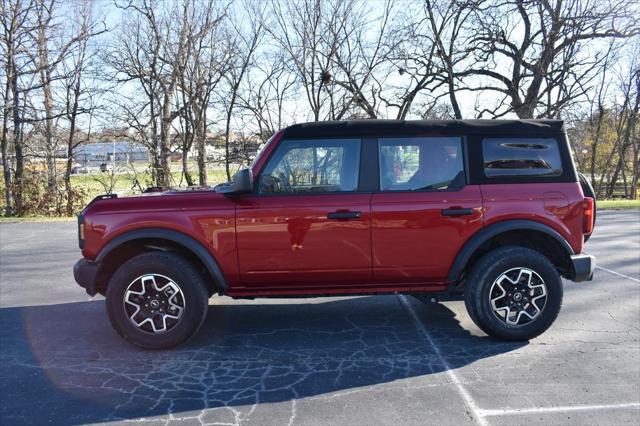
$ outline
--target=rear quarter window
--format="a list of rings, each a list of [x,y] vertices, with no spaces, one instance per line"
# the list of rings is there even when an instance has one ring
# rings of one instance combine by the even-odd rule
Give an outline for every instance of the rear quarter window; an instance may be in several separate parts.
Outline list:
[[[488,178],[495,178],[509,176],[538,177],[546,177],[561,176],[563,172],[561,157],[557,141],[551,138],[487,138],[482,141],[484,175]]]

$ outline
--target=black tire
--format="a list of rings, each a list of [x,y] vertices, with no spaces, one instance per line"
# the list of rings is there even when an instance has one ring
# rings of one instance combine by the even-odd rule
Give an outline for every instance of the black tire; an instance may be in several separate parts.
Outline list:
[[[162,349],[172,347],[184,342],[196,333],[205,319],[208,307],[208,294],[204,278],[192,264],[180,256],[165,252],[155,251],[139,255],[122,264],[110,279],[106,293],[106,307],[110,322],[119,335],[127,341],[142,348],[151,349]],[[176,323],[165,331],[159,332],[144,331],[133,324],[125,310],[124,299],[129,284],[147,274],[155,274],[169,278],[179,287],[184,297],[184,309]]]
[[[520,341],[532,339],[547,330],[556,319],[561,308],[563,295],[563,288],[560,276],[554,265],[542,254],[534,250],[516,246],[505,246],[491,251],[477,261],[467,278],[465,288],[465,304],[470,317],[477,326],[489,335],[503,340]],[[525,324],[513,325],[508,324],[494,313],[491,305],[490,296],[491,288],[496,279],[505,272],[519,267],[529,269],[538,274],[546,286],[546,300],[539,314]]]

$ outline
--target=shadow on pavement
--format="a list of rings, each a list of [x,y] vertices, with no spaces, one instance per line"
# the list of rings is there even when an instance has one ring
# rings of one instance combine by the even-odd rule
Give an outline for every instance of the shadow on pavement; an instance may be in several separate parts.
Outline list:
[[[446,368],[394,295],[344,299],[325,299],[293,304],[259,302],[210,306],[208,318],[197,336],[185,345],[171,351],[143,351],[126,344],[110,329],[102,301],[0,309],[0,354],[0,424],[43,422],[72,424],[161,416],[204,410],[220,422],[235,422],[250,413],[256,404],[285,401],[381,384],[442,372]],[[508,343],[471,335],[460,326],[453,313],[443,305],[427,306],[416,303],[415,308],[450,366],[456,368],[522,347],[523,343]]]

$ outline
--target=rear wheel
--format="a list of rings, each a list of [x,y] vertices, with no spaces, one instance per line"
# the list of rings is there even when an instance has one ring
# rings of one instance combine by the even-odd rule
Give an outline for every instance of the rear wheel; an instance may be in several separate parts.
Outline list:
[[[208,295],[203,277],[193,265],[183,258],[172,253],[160,252],[150,252],[139,255],[123,264],[110,279],[106,294],[107,312],[112,325],[117,332],[127,341],[143,348],[154,349],[168,348],[183,342],[195,334],[205,319],[208,305]]]
[[[508,246],[493,250],[480,259],[473,267],[466,281],[465,294],[465,303],[472,320],[489,335],[506,340],[526,340],[536,337],[550,327],[558,315],[562,302],[563,290],[560,275],[552,263],[539,252],[523,247]]]

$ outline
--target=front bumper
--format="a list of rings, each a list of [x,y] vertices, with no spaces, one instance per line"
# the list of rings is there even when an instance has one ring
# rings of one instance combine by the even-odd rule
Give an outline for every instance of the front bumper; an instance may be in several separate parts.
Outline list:
[[[95,296],[97,293],[95,280],[98,270],[99,264],[85,259],[80,259],[74,266],[73,270],[75,281],[91,296]]]
[[[573,267],[573,271],[574,275],[571,279],[576,282],[587,281],[592,280],[593,274],[595,268],[596,262],[595,256],[584,254],[579,254],[577,255],[572,255],[571,259]]]

